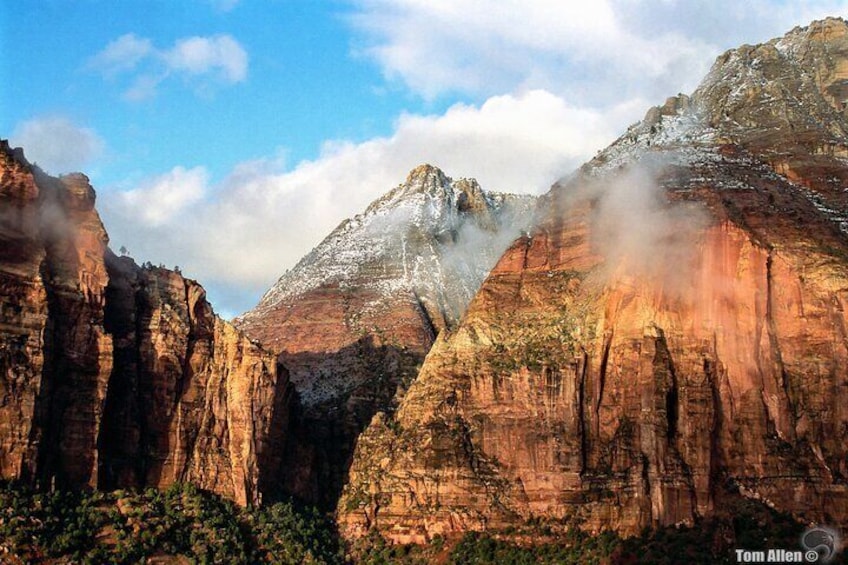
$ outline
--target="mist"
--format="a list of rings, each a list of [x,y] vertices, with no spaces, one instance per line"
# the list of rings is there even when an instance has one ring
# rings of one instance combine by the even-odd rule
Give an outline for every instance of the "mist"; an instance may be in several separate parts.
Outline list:
[[[658,180],[669,163],[659,157],[651,154],[621,170],[595,178],[576,181],[578,186],[564,190],[559,205],[567,209],[585,205],[588,209],[588,231],[591,252],[604,258],[599,274],[606,283],[631,279],[649,280],[668,292],[679,295],[690,287],[701,235],[709,222],[709,216],[703,205],[695,202],[671,199]]]
[[[442,265],[449,278],[469,281],[467,292],[462,295],[462,301],[456,305],[459,313],[463,313],[481,285],[502,255],[515,240],[530,229],[537,199],[525,196],[516,198],[503,204],[494,216],[490,224],[466,220],[459,225],[455,232],[455,238],[452,243],[442,249]]]
[[[413,290],[418,298],[437,308],[449,324],[457,322],[491,270],[511,243],[524,232],[529,230],[536,201],[535,197],[510,195],[502,201],[469,211],[465,210],[447,194],[428,194],[424,200],[404,196],[399,206],[388,203],[389,211],[369,218],[364,239],[369,252],[374,254],[363,261],[361,256],[349,257],[336,255],[334,260],[344,262],[352,260],[361,262],[356,269],[371,262],[397,264],[403,271],[395,275]],[[453,185],[476,182],[467,180],[457,180]]]

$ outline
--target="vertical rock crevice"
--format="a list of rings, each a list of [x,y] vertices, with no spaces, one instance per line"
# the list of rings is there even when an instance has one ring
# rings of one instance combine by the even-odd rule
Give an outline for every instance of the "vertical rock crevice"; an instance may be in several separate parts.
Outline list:
[[[784,363],[777,323],[774,311],[777,301],[775,294],[775,275],[774,270],[775,252],[771,249],[766,258],[766,317],[770,355],[772,362],[771,370],[774,393],[778,400],[778,413],[771,418],[775,421],[777,433],[781,439],[790,443],[795,443],[795,431],[797,424],[797,414],[795,406],[792,400],[793,390],[786,367]],[[767,392],[769,387],[765,387]]]
[[[177,273],[152,266],[139,267],[128,257],[115,257],[107,248],[108,238],[94,206],[95,193],[85,176],[77,174],[53,179],[30,165],[4,141],[0,145],[0,361],[0,398],[13,398],[17,406],[0,406],[0,478],[24,480],[43,487],[110,488],[166,487],[176,481],[188,481],[244,504],[257,503],[272,481],[264,464],[280,456],[288,419],[288,380],[285,372],[277,373],[275,358],[214,315],[200,286]],[[5,354],[12,343],[19,353],[10,365]]]

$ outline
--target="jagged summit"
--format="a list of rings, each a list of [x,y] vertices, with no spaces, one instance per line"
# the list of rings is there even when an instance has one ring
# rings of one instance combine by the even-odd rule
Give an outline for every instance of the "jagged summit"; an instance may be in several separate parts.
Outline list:
[[[683,146],[688,150],[676,156],[680,162],[702,157],[697,151],[731,143],[743,145],[749,150],[770,159],[779,159],[781,154],[800,146],[815,154],[836,154],[846,158],[848,83],[848,23],[841,18],[828,18],[793,30],[783,36],[759,45],[744,45],[721,54],[691,97],[682,94],[668,99],[664,105],[650,109],[642,121],[632,126],[616,141],[587,165],[596,172],[613,169],[645,151],[673,151]]]
[[[423,164],[410,171],[405,181],[397,187],[373,203],[369,208],[396,202],[421,195],[444,202],[448,208],[454,208],[460,212],[466,212],[470,210],[481,211],[487,207],[487,201],[500,202],[505,196],[499,193],[490,193],[483,191],[476,179],[461,178],[455,182],[440,169],[428,164]]]
[[[303,409],[293,425],[291,467],[294,473],[301,460],[314,463],[286,480],[299,496],[333,505],[338,496],[358,434],[378,411],[391,412],[418,370],[438,333],[457,324],[467,305],[503,251],[529,224],[535,198],[486,192],[472,179],[453,180],[432,164],[415,167],[404,182],[373,202],[364,212],[342,223],[270,289],[255,308],[235,321],[247,334],[280,353],[280,359],[289,371]]]
[[[836,143],[843,146],[848,129],[846,122],[845,104],[848,97],[848,24],[840,18],[828,18],[791,31],[784,36],[760,45],[746,45],[727,52],[719,57],[709,73],[693,95],[693,100],[705,123],[732,141],[750,144],[759,150],[777,152],[797,144]]]
[[[441,169],[428,163],[426,163],[416,167],[409,172],[405,181],[402,186],[406,186],[412,188],[420,187],[426,190],[428,187],[437,188],[441,187],[450,182],[450,180]]]
[[[533,520],[636,535],[646,527],[691,525],[726,515],[729,499],[752,498],[803,522],[848,527],[848,390],[844,385],[848,367],[848,233],[848,23],[830,17],[760,45],[739,47],[720,56],[695,93],[670,98],[573,175],[551,188],[533,231],[510,246],[487,278],[456,328],[435,343],[396,411],[374,421],[360,437],[338,513],[341,532],[351,539],[371,534],[375,529],[397,543],[419,543],[472,530],[507,532]]]
[[[505,247],[530,223],[532,197],[485,192],[474,179],[453,180],[436,167],[426,164],[412,169],[405,182],[370,204],[365,212],[343,222],[315,248],[286,273],[264,294],[257,307],[241,316],[237,322],[251,331],[268,310],[323,285],[362,286],[374,289],[385,295],[403,289],[419,294],[428,305],[439,328],[458,320],[462,310]]]
[[[848,172],[844,166],[848,153],[848,25],[842,18],[828,18],[793,30],[783,36],[759,45],[744,45],[721,55],[691,97],[682,94],[668,99],[664,105],[650,109],[642,121],[631,126],[622,136],[583,167],[581,172],[595,177],[618,172],[623,167],[648,160],[661,163],[668,172],[677,167],[697,170],[698,174],[688,175],[689,184],[675,187],[677,194],[692,193],[706,185],[725,191],[754,190],[749,179],[755,176],[775,182],[788,182],[793,194],[802,198],[814,211],[797,209],[792,214],[801,215],[814,224],[813,231],[824,234],[836,228],[843,236],[848,233]],[[785,217],[790,206],[778,206]]]

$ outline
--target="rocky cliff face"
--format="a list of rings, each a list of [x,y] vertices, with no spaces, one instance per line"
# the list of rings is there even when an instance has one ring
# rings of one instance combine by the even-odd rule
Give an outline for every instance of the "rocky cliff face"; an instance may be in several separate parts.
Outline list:
[[[114,257],[107,249],[108,238],[94,207],[95,192],[82,174],[51,178],[28,164],[20,151],[12,151],[4,141],[0,147],[0,307],[2,311],[0,330],[0,465],[2,477],[72,487],[163,487],[177,481],[189,481],[243,503],[255,502],[279,470],[288,407],[286,374],[277,370],[275,359],[214,314],[200,285],[170,270],[138,267],[131,259]]]
[[[357,538],[373,527],[395,542],[423,542],[437,534],[506,527],[539,517],[594,531],[607,528],[631,535],[646,526],[686,524],[720,512],[720,499],[728,492],[757,499],[807,521],[848,526],[848,338],[845,308],[848,297],[848,239],[845,232],[848,134],[845,106],[848,63],[848,24],[831,18],[794,31],[768,44],[734,50],[722,56],[693,96],[669,99],[571,178],[555,186],[545,198],[539,226],[510,246],[477,294],[456,330],[439,338],[395,415],[378,414],[359,440],[338,514],[344,534]]]
[[[425,164],[411,172],[405,182],[370,205],[364,213],[346,221],[272,287],[256,308],[235,321],[252,338],[280,353],[280,360],[289,371],[299,399],[288,457],[286,486],[301,497],[332,505],[336,503],[356,440],[375,412],[391,410],[415,375],[438,333],[455,325],[480,284],[503,251],[529,222],[532,198],[484,192],[475,180],[452,180],[436,168]]]
[[[107,290],[105,327],[115,340],[115,365],[106,403],[106,417],[100,438],[105,462],[102,484],[107,487],[144,485],[165,487],[175,482],[190,482],[244,504],[256,502],[262,492],[274,487],[288,421],[287,374],[277,371],[275,359],[214,314],[201,286],[177,273],[161,268],[138,268],[130,258],[108,256],[110,283]]]
[[[12,152],[4,142],[0,149],[0,202],[2,206],[0,289],[3,316],[0,340],[0,372],[3,376],[2,389],[0,463],[4,476],[96,487],[98,480],[97,438],[112,361],[112,341],[103,328],[104,295],[108,279],[103,259],[108,238],[93,207],[94,194],[84,175],[70,175],[57,180],[30,168],[20,152]]]

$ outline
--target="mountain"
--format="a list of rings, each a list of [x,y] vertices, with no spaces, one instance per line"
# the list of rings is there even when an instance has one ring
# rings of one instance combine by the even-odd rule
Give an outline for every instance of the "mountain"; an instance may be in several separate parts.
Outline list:
[[[21,150],[12,150],[6,141],[0,141],[0,436],[0,477],[51,488],[118,488],[165,487],[178,482],[190,482],[243,504],[258,502],[279,470],[288,416],[289,388],[285,371],[278,369],[275,358],[215,315],[199,284],[167,269],[136,265],[129,257],[116,257],[108,248],[108,238],[95,208],[95,192],[84,175],[76,174],[53,178],[27,162]]]
[[[354,540],[374,530],[396,543],[423,543],[437,536],[482,529],[508,536],[519,525],[543,522],[556,532],[575,526],[590,532],[609,530],[632,536],[647,527],[691,525],[728,512],[740,498],[754,499],[805,522],[848,527],[848,235],[848,23],[827,18],[759,46],[744,46],[722,55],[693,95],[672,97],[569,178],[558,183],[539,201],[539,223],[504,253],[452,332],[440,335],[395,413],[377,414],[359,439],[337,515],[343,535]]]
[[[382,547],[378,534],[393,543],[433,544],[419,555],[472,563],[477,557],[531,560],[579,555],[624,562],[645,555],[668,558],[682,540],[700,544],[713,559],[744,547],[797,536],[785,519],[845,530],[848,520],[848,22],[831,17],[761,45],[740,47],[721,56],[693,95],[672,97],[539,200],[487,193],[470,179],[453,180],[431,165],[414,169],[405,182],[337,229],[288,273],[234,326],[217,318],[200,285],[174,271],[113,255],[97,211],[94,191],[84,174],[50,177],[0,140],[0,478],[51,489],[161,488],[185,481],[250,507],[286,491],[335,508],[339,528],[354,555],[415,560],[417,549]],[[316,526],[284,506],[238,511],[192,486],[141,495],[90,496],[81,513],[39,495],[17,493],[9,484],[6,529],[26,525],[0,548],[46,559],[41,546],[67,558],[73,536],[110,544],[118,529],[142,537],[133,553],[187,553],[208,522],[240,544],[242,554],[272,559],[268,546],[298,546],[298,555],[314,555],[298,538]],[[206,528],[198,553],[210,544],[232,550]],[[75,530],[58,536],[53,523],[74,523]],[[468,531],[486,531],[491,537],[462,536]]]
[[[502,252],[529,224],[534,197],[485,192],[475,180],[461,179],[455,181],[433,166],[423,165],[410,172],[406,181],[372,203],[364,213],[345,221],[270,288],[255,308],[234,321],[236,325],[252,338],[279,354],[279,360],[287,369],[298,398],[290,430],[287,474],[281,482],[300,497],[332,506],[336,505],[356,439],[377,411],[391,411],[415,375],[439,332],[455,327],[467,305]]]

